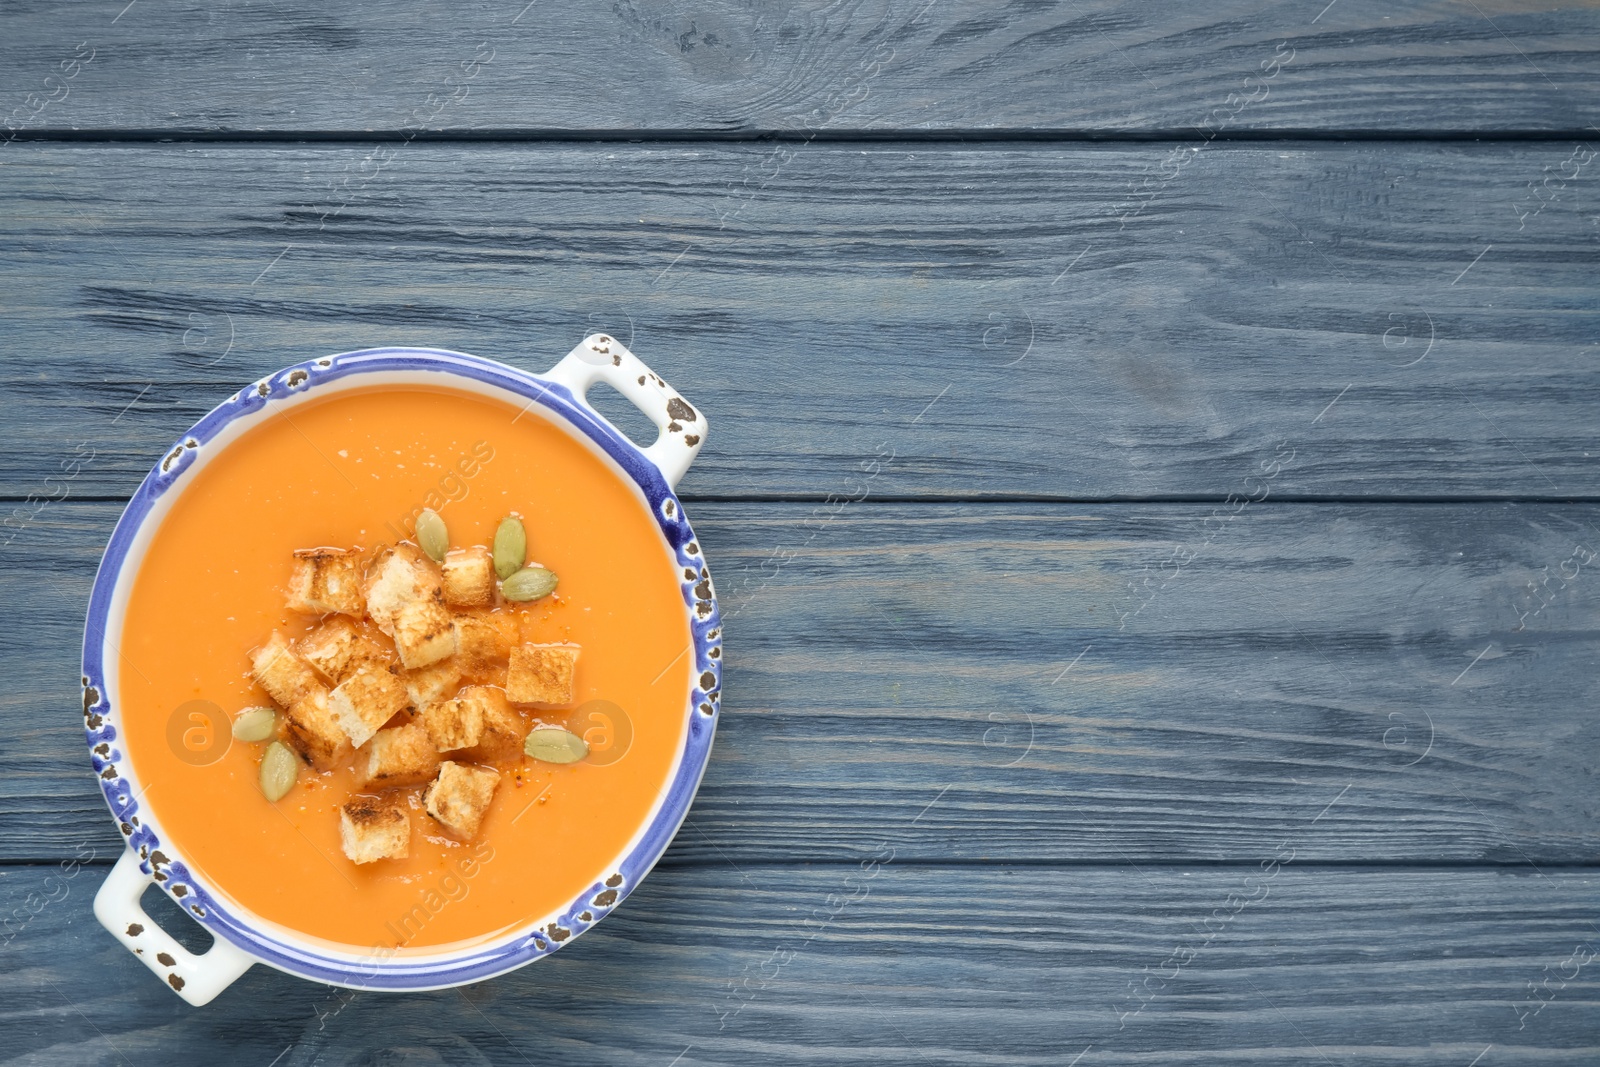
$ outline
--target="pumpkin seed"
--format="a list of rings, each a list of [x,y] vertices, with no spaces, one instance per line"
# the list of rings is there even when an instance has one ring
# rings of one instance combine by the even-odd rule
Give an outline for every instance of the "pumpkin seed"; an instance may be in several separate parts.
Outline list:
[[[501,520],[494,537],[493,557],[496,574],[502,580],[509,578],[522,568],[526,558],[527,544],[526,532],[522,521],[513,515]]]
[[[501,592],[505,599],[516,602],[525,602],[537,600],[550,594],[557,586],[558,578],[555,573],[539,566],[528,566],[518,571],[502,582]]]
[[[235,739],[248,742],[260,742],[270,738],[276,729],[276,711],[268,707],[255,707],[244,710],[236,717],[232,725],[232,734]]]
[[[443,562],[449,546],[449,540],[446,525],[440,516],[432,508],[424,508],[414,524],[419,546],[431,558],[437,562]]]
[[[299,772],[299,760],[288,746],[275,740],[267,748],[261,761],[260,780],[262,791],[269,801],[276,802],[289,792],[295,783]]]
[[[541,726],[531,731],[525,740],[524,752],[533,759],[556,764],[569,764],[583,759],[588,753],[588,745],[582,738],[560,727]]]

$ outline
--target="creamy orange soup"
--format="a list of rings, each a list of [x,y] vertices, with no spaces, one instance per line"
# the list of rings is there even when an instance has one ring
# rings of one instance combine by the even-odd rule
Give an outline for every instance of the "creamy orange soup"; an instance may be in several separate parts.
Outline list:
[[[117,695],[129,753],[145,791],[141,796],[178,852],[205,880],[257,915],[308,935],[361,948],[436,946],[482,938],[554,912],[595,882],[646,819],[683,742],[690,636],[674,563],[641,496],[600,458],[537,412],[450,390],[365,387],[284,410],[227,447],[197,473],[165,518],[132,586],[122,639]],[[442,514],[455,545],[488,543],[501,516],[520,512],[528,528],[528,557],[560,575],[557,594],[524,608],[522,640],[581,644],[574,709],[533,715],[586,733],[602,755],[613,738],[577,711],[588,700],[614,702],[631,720],[632,739],[623,758],[554,766],[525,759],[504,777],[477,840],[462,844],[414,810],[410,858],[356,866],[341,852],[338,807],[357,788],[350,768],[322,775],[303,767],[297,786],[277,804],[267,802],[258,783],[259,745],[233,741],[222,758],[202,766],[182,758],[169,742],[169,719],[186,701],[212,701],[231,717],[245,707],[272,703],[252,680],[247,652],[277,628],[293,641],[317,621],[285,609],[284,592],[294,548],[369,546],[410,536],[412,515],[426,503]]]

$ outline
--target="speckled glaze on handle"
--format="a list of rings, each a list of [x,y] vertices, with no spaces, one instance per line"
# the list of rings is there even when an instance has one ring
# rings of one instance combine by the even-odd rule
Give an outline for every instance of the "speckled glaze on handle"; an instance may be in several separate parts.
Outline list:
[[[156,876],[142,869],[138,856],[126,849],[94,898],[94,913],[97,919],[158,976],[191,1005],[201,1006],[210,1002],[256,963],[255,959],[221,938],[215,938],[211,949],[200,955],[192,954],[149,918],[142,907],[141,898]]]
[[[640,451],[659,468],[669,487],[675,487],[703,446],[708,428],[706,418],[616,339],[602,333],[589,336],[543,376],[567,387],[577,401],[594,410],[585,397],[590,386],[601,381],[615,388],[658,427],[659,435],[654,443]]]

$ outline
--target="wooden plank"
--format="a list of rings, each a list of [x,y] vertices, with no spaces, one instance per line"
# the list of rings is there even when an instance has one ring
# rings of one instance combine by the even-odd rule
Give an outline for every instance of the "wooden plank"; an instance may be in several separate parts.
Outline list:
[[[1272,852],[1244,869],[918,868],[895,859],[872,866],[658,869],[615,914],[547,961],[467,990],[405,995],[340,992],[256,967],[205,1010],[188,1009],[94,922],[89,899],[105,868],[0,870],[0,912],[27,914],[0,967],[0,1015],[9,1054],[31,1064],[275,1062],[282,1065],[371,1062],[646,1064],[1064,1064],[1080,1054],[1079,1067],[1158,1062],[1384,1065],[1543,1064],[1593,1063],[1600,1053],[1594,872],[1398,871],[1303,867]]]
[[[1343,0],[1335,5],[1224,0],[1204,6],[1107,0],[991,5],[976,2],[808,0],[776,10],[722,0],[710,4],[641,0],[591,8],[476,2],[436,8],[381,1],[339,11],[300,1],[222,8],[190,2],[136,5],[110,0],[68,9],[12,4],[0,18],[0,85],[15,126],[56,130],[231,131],[380,130],[524,131],[981,130],[1584,130],[1600,104],[1600,37],[1587,4],[1508,1],[1395,8],[1378,0]]]
[[[1158,145],[987,149],[410,146],[367,181],[359,176],[369,148],[16,146],[8,148],[0,202],[13,238],[0,278],[11,298],[0,394],[13,446],[0,454],[0,496],[55,493],[43,480],[82,447],[95,453],[67,491],[88,496],[125,496],[171,441],[216,400],[283,365],[323,353],[397,342],[459,348],[544,370],[589,330],[612,329],[710,414],[714,432],[683,492],[692,497],[855,494],[864,463],[894,454],[871,490],[877,497],[1224,498],[1281,451],[1296,454],[1271,489],[1286,497],[1588,497],[1600,492],[1600,468],[1590,460],[1600,403],[1593,344],[1600,245],[1584,212],[1595,152],[1570,146],[1219,146],[1197,154],[1169,180],[1156,180],[1172,149]],[[1567,159],[1579,176],[1534,198],[1526,186]],[[766,182],[772,151],[791,153]]]
[[[832,511],[793,505],[700,504],[691,509],[726,611],[725,703],[711,768],[668,863],[859,858],[892,823],[906,858],[1072,862],[1247,861],[1279,842],[1289,826],[1316,825],[1297,846],[1309,860],[1592,862],[1600,855],[1600,824],[1589,798],[1600,744],[1592,703],[1600,642],[1600,515],[1594,505],[1274,505],[1267,501],[1235,515],[1189,506],[1006,507],[855,504]],[[84,598],[116,504],[53,505],[9,549],[0,595],[19,624],[0,632],[0,656],[13,667],[3,699],[9,738],[0,754],[0,858],[69,858],[77,845],[117,847],[82,746],[76,668]]]

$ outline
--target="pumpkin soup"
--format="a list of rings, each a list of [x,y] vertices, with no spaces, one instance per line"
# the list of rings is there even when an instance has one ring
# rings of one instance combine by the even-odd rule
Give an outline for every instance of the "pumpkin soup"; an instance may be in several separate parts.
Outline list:
[[[199,467],[160,525],[130,589],[116,686],[128,752],[145,786],[143,798],[184,860],[215,889],[258,916],[304,934],[357,948],[425,948],[483,939],[554,912],[599,880],[648,817],[683,745],[689,632],[675,566],[640,493],[596,453],[532,409],[445,389],[360,387],[281,410]],[[234,741],[210,763],[170,745],[172,715],[197,700],[219,705],[234,722]],[[582,714],[587,703],[626,710],[628,723],[595,728]],[[622,757],[606,747],[632,734]]]

